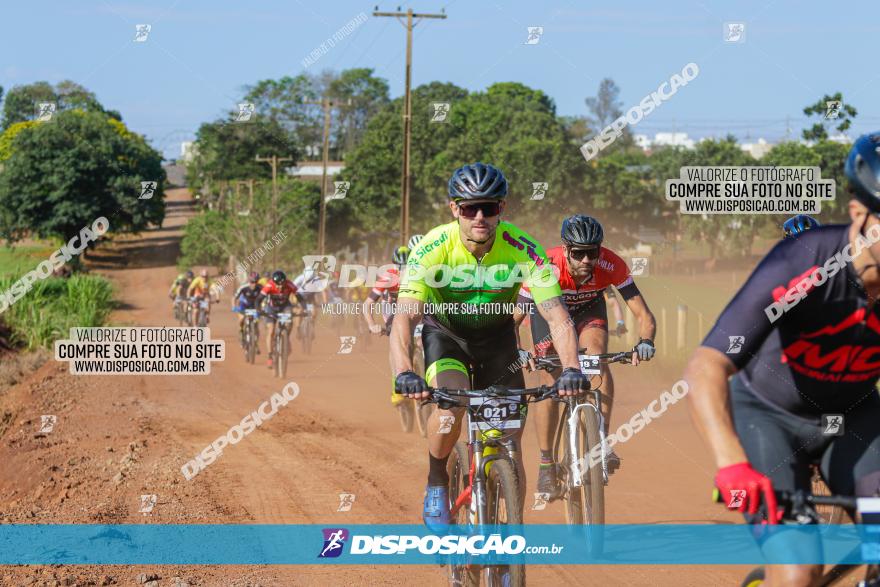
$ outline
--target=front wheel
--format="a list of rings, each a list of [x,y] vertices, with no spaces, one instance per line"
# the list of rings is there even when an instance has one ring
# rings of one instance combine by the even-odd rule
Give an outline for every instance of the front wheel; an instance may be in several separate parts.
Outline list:
[[[590,450],[601,443],[598,414],[591,405],[577,410],[578,416],[575,422],[576,427],[573,448],[570,439],[570,408],[564,411],[561,431],[557,441],[563,457],[560,465],[565,473],[567,493],[565,500],[567,524],[572,525],[583,526],[587,533],[586,537],[590,545],[591,553],[595,555],[601,554],[603,545],[601,529],[596,527],[604,525],[604,485],[603,464],[600,462],[590,467]],[[580,485],[576,486],[572,463],[578,461],[581,476]]]
[[[302,320],[301,327],[301,333],[302,347],[304,354],[310,354],[313,340],[314,338],[314,326],[312,316],[307,316]]]
[[[522,507],[516,473],[512,463],[507,460],[500,459],[492,461],[487,478],[486,496],[487,508],[487,519],[481,522],[488,525],[502,524],[507,525],[522,525]],[[525,585],[525,565],[496,565],[482,567],[481,574],[487,586],[521,587]]]
[[[455,504],[458,498],[466,489],[470,483],[469,475],[470,467],[469,453],[467,445],[463,442],[457,442],[447,462],[447,470],[449,477],[449,496],[451,504]],[[456,587],[478,587],[480,583],[480,567],[476,565],[469,565],[465,559],[456,557],[447,568],[450,585]],[[464,503],[450,522],[460,526],[465,527],[471,524],[469,503]]]
[[[258,341],[256,327],[254,321],[250,320],[247,325],[246,331],[247,345],[247,362],[251,364],[255,363],[256,348]]]
[[[290,349],[289,348],[290,344],[286,329],[281,331],[281,335],[277,345],[278,350],[277,370],[276,374],[280,378],[286,377]]]

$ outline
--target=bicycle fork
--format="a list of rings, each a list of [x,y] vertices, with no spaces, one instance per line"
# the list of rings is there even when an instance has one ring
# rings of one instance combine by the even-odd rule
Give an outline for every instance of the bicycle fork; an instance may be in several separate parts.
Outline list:
[[[579,427],[579,415],[581,410],[593,410],[597,416],[600,445],[600,452],[603,481],[607,483],[608,475],[606,459],[607,451],[604,430],[604,419],[600,409],[591,402],[578,403],[573,399],[567,401],[570,413],[568,417],[568,436],[566,440],[569,444],[569,453],[571,457],[570,467],[573,486],[578,487],[583,485],[585,476],[590,467],[590,456],[592,447],[585,447],[585,454],[579,456],[577,439]]]

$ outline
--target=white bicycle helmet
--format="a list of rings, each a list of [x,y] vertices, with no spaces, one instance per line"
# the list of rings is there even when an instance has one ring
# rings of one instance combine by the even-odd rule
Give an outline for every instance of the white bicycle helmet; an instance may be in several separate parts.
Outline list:
[[[420,234],[412,236],[409,240],[407,245],[410,250],[414,250],[418,245],[424,235]]]

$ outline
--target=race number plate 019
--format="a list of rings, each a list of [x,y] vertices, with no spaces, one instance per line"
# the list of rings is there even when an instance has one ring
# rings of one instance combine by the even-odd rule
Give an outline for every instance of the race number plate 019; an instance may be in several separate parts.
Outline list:
[[[583,373],[587,375],[599,375],[600,373],[598,357],[589,355],[579,355],[580,366]]]
[[[479,406],[478,415],[472,419],[470,426],[471,430],[514,429],[521,428],[522,422],[519,409],[521,400],[521,396],[512,396],[508,398],[470,398],[470,406]]]
[[[255,317],[257,314],[257,310],[253,309],[246,309],[245,311],[245,315],[248,316]]]
[[[292,320],[292,315],[289,313],[279,313],[278,316],[279,321],[283,323],[288,323]]]

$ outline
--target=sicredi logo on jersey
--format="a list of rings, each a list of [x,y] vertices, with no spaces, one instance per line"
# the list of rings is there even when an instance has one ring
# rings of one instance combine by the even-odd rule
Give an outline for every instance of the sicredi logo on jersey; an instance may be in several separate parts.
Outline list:
[[[773,302],[766,307],[764,311],[771,323],[775,322],[785,313],[797,305],[810,291],[826,282],[840,271],[866,248],[880,241],[880,224],[876,224],[867,230],[865,236],[859,235],[855,241],[855,248],[853,252],[853,243],[849,243],[840,251],[828,259],[820,266],[816,266],[810,273],[799,280]]]

